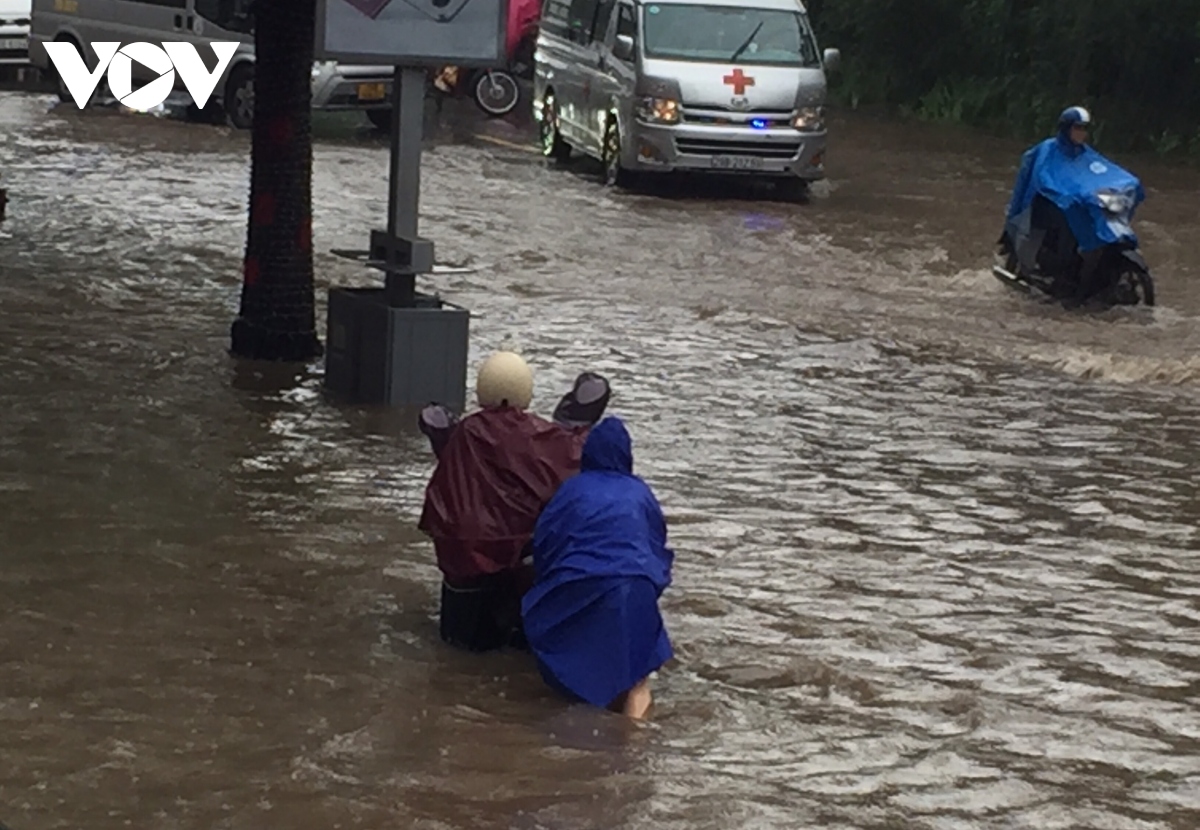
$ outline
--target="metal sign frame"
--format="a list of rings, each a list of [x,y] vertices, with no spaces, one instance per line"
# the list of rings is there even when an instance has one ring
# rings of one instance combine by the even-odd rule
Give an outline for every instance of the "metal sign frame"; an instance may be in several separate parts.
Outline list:
[[[455,26],[465,6],[496,6],[495,50],[492,57],[483,58],[458,54],[414,54],[398,48],[388,52],[338,51],[327,48],[329,8],[335,6],[357,7],[345,0],[316,0],[316,23],[315,56],[317,60],[330,60],[345,64],[421,67],[438,67],[450,65],[466,68],[494,68],[503,66],[507,62],[506,47],[509,0],[460,0],[444,22],[429,23],[434,26]],[[390,23],[398,35],[389,41],[398,47],[421,39],[421,31],[429,26],[416,27],[410,23]],[[419,11],[415,2],[411,3],[406,0],[391,0],[386,6],[396,7],[405,6],[412,10],[415,16]],[[361,11],[357,10],[367,20],[375,21],[377,25],[387,25]]]

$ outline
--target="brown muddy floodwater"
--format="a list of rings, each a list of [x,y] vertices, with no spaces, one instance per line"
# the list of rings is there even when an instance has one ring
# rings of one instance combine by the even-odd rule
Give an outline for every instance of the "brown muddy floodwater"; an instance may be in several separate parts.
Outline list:
[[[505,343],[531,357],[543,411],[583,367],[606,371],[635,434],[638,469],[662,496],[678,557],[664,608],[679,656],[659,677],[656,716],[643,727],[556,700],[521,655],[462,656],[439,643],[435,622],[438,580],[430,545],[414,528],[432,454],[405,418],[326,401],[318,374],[240,370],[224,353],[238,294],[248,181],[247,136],[174,121],[52,108],[44,95],[0,94],[0,182],[13,197],[0,246],[0,821],[15,830],[332,830],[336,828],[746,829],[751,828],[1196,830],[1200,825],[1200,419],[1198,177],[1128,159],[1149,187],[1139,229],[1159,284],[1161,307],[1076,316],[1007,291],[987,271],[1020,145],[842,115],[835,121],[830,181],[805,205],[780,204],[755,191],[684,185],[632,194],[605,192],[586,165],[547,170],[521,127],[460,119],[426,153],[423,231],[438,243],[440,261],[476,267],[437,286],[473,311],[473,362]],[[385,216],[386,147],[357,126],[323,137],[315,155],[320,286],[374,282],[375,276],[323,252],[360,245]]]

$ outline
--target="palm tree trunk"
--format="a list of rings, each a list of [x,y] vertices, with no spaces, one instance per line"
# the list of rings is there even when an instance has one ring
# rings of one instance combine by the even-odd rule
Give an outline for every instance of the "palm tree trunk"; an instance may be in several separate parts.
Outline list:
[[[316,332],[312,239],[311,69],[314,61],[315,0],[259,0],[255,4],[255,110],[252,134],[250,203],[240,311],[231,331],[232,355],[243,358],[282,361],[305,361],[323,354]]]

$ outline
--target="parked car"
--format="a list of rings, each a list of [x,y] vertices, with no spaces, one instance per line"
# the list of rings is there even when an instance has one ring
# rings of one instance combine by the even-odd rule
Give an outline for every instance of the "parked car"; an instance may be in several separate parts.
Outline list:
[[[0,66],[16,66],[21,67],[29,65],[29,38],[32,13],[32,0],[0,0]]]
[[[210,41],[238,41],[238,50],[215,89],[207,115],[214,114],[241,130],[252,126],[254,107],[254,58],[252,0],[34,0],[28,52],[31,62],[57,80],[44,43],[55,41],[72,42],[90,68],[99,60],[89,44],[99,41],[137,42],[190,41],[207,53]],[[375,122],[384,123],[389,112],[394,70],[391,66],[362,66],[317,61],[312,70],[313,108],[326,111],[362,110]],[[135,61],[133,68],[135,83],[152,81],[156,75]],[[73,99],[59,79],[59,96],[65,102]],[[183,80],[177,80],[177,91],[184,93]]]

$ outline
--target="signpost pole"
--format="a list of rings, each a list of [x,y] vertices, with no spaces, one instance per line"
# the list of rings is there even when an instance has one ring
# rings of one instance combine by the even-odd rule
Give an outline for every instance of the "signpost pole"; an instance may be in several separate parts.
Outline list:
[[[371,230],[367,250],[334,250],[337,254],[385,274],[383,286],[331,288],[328,298],[325,387],[347,401],[401,407],[422,406],[434,400],[460,412],[465,408],[470,312],[465,308],[416,290],[416,277],[436,273],[433,242],[418,235],[427,66],[475,66],[503,63],[508,0],[318,0],[316,58],[344,63],[394,66],[386,227]]]
[[[391,137],[387,231],[391,238],[411,246],[418,242],[420,174],[423,135],[425,74],[424,69],[400,66],[394,70],[394,101]],[[410,257],[407,265],[385,272],[385,286],[389,305],[396,307],[411,307],[415,301],[415,280],[417,271]]]

